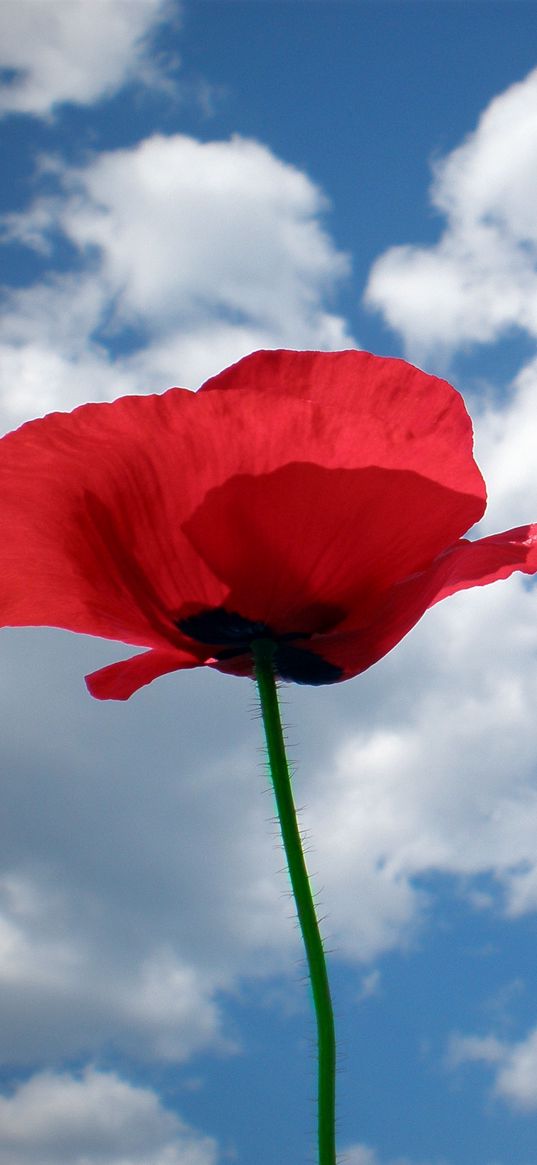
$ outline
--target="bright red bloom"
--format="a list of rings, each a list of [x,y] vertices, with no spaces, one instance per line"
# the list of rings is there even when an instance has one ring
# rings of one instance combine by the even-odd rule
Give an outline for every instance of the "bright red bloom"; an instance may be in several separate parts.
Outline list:
[[[435,602],[459,590],[504,578],[516,570],[537,572],[537,526],[527,526],[472,543],[460,538],[485,512],[485,485],[472,456],[472,427],[460,395],[446,383],[401,361],[349,350],[337,353],[266,351],[252,354],[207,382],[198,393],[176,388],[161,395],[127,397],[110,404],[89,405],[29,423],[0,440],[0,623],[55,626],[147,647],[148,651],[89,676],[89,690],[100,698],[124,699],[161,674],[204,664],[237,675],[252,675],[251,641],[262,636],[276,640],[276,667],[281,679],[314,684],[346,679],[368,668],[390,650]]]

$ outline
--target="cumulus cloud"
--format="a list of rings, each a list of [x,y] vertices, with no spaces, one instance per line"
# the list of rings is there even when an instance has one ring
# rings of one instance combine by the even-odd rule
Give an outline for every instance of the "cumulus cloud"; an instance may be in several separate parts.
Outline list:
[[[117,322],[148,321],[160,332],[174,323],[189,324],[203,313],[234,315],[262,320],[269,327],[280,327],[290,312],[289,328],[318,314],[320,292],[330,289],[347,266],[319,225],[319,216],[325,208],[324,198],[306,175],[278,159],[258,142],[235,137],[229,141],[201,142],[185,136],[154,136],[132,148],[98,156],[86,170],[64,174],[64,182],[71,194],[60,213],[58,225],[79,249],[99,249],[103,275],[117,298],[115,309]]]
[[[267,778],[259,763],[260,725],[250,722],[251,684],[198,674],[189,676],[187,684],[165,682],[119,713],[89,701],[81,679],[88,665],[110,658],[110,646],[53,632],[3,632],[0,680],[5,729],[3,756],[2,876],[0,886],[0,1004],[1,1054],[4,1061],[33,1064],[74,1055],[97,1055],[103,1044],[137,1056],[182,1061],[201,1049],[234,1050],[234,1033],[227,1031],[221,1004],[241,975],[271,975],[293,966],[299,942],[286,898],[287,884],[269,820],[274,810],[264,794]]]
[[[380,1165],[378,1156],[374,1150],[367,1146],[363,1145],[354,1145],[345,1151],[344,1156],[345,1165]]]
[[[527,1111],[537,1110],[537,1029],[533,1029],[525,1039],[511,1046],[506,1047],[499,1063],[495,1083],[495,1092],[514,1107]]]
[[[473,1036],[454,1035],[451,1040],[448,1054],[448,1065],[453,1069],[465,1063],[482,1063],[490,1067],[494,1073],[493,1093],[514,1109],[529,1112],[537,1110],[537,1028],[533,1028],[521,1041],[511,1042],[503,1041],[492,1035],[481,1037]]]
[[[435,165],[431,198],[433,206],[447,221],[439,242],[432,246],[405,245],[391,248],[374,263],[365,296],[366,303],[382,312],[388,324],[402,335],[408,352],[425,360],[432,350],[448,353],[471,343],[493,342],[515,327],[537,337],[537,230],[535,212],[535,192],[537,181],[537,71],[531,72],[525,80],[514,85],[493,100],[480,119],[475,131],[457,148]]]
[[[88,165],[75,171],[56,163],[57,197],[37,200],[29,209],[4,219],[4,237],[35,248],[48,258],[49,272],[42,281],[7,295],[0,337],[5,369],[0,387],[8,420],[56,407],[68,407],[87,399],[101,399],[132,391],[154,391],[174,383],[195,387],[204,379],[254,348],[284,346],[334,349],[353,345],[344,320],[326,307],[348,270],[348,260],[336,248],[324,228],[325,197],[306,175],[275,157],[267,147],[246,139],[202,143],[190,137],[156,135],[130,148],[96,155]],[[59,273],[55,268],[55,245],[61,237],[76,254],[75,271]]]
[[[524,366],[509,386],[508,400],[498,404],[491,401],[475,401],[476,439],[476,455],[486,479],[490,484],[488,506],[482,528],[488,532],[513,524],[521,524],[537,515],[537,475],[535,471],[535,449],[534,434],[537,409],[537,359],[532,359]]]
[[[391,1158],[389,1161],[382,1159],[374,1149],[364,1144],[357,1144],[351,1146],[344,1151],[341,1156],[342,1165],[427,1165],[426,1162],[412,1162],[408,1157],[399,1156],[395,1159]],[[434,1163],[429,1161],[429,1165],[448,1165],[438,1160]]]
[[[114,367],[108,351],[95,337],[103,309],[103,296],[97,280],[83,276],[64,277],[5,294],[0,329],[0,424],[4,430],[14,427],[25,419],[58,409],[67,410],[87,400],[105,400],[134,391],[140,387],[135,377],[123,367]]]
[[[103,1165],[146,1165],[150,1160],[152,1165],[216,1165],[217,1149],[214,1140],[199,1135],[189,1128],[174,1114],[164,1109],[156,1095],[150,1089],[132,1085],[115,1074],[88,1068],[79,1076],[46,1072],[36,1075],[17,1087],[11,1095],[0,1097],[0,1165]]]
[[[0,87],[0,114],[17,113],[46,116],[59,105],[66,103],[89,105],[109,96],[128,82],[136,79],[152,84],[161,83],[147,53],[149,33],[166,14],[171,15],[170,0],[102,0],[97,4],[88,4],[81,0],[23,0],[5,0],[0,7],[0,69],[5,71]]]

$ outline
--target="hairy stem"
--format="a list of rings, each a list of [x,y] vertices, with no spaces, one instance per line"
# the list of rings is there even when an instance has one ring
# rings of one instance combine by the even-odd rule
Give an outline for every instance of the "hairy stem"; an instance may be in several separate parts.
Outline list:
[[[270,640],[260,639],[253,643],[252,648],[266,740],[269,765],[292,888],[306,953],[317,1025],[318,1061],[318,1165],[336,1165],[335,1137],[335,1067],[336,1051],[333,1014],[324,952],[298,826],[284,741],[273,665],[274,645]]]

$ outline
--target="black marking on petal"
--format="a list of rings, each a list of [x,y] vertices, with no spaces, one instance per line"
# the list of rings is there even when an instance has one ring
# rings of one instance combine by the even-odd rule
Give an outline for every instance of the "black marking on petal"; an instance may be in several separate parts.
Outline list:
[[[327,661],[314,652],[277,641],[275,656],[275,668],[281,679],[285,681],[316,686],[337,682],[344,675],[341,668]]]
[[[272,634],[265,622],[248,620],[236,612],[230,612],[222,607],[204,610],[177,622],[177,626],[183,633],[200,642],[208,644],[215,644],[244,645],[245,650],[254,638],[273,638]]]
[[[214,658],[222,662],[250,654],[253,639],[271,639],[276,646],[274,664],[278,677],[285,681],[316,686],[336,682],[342,677],[342,669],[328,662],[315,652],[293,645],[292,640],[306,640],[311,634],[299,631],[279,634],[263,621],[248,619],[236,612],[231,612],[222,607],[201,611],[177,621],[178,628],[189,637],[214,648],[222,645],[222,650],[215,650]]]

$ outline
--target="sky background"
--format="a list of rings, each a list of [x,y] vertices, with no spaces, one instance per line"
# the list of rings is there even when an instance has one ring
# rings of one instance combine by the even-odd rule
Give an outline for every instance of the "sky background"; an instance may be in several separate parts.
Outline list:
[[[3,307],[0,323],[0,421],[3,431],[52,409],[179,385],[192,387],[254,348],[361,348],[410,359],[460,388],[475,420],[477,455],[490,489],[484,533],[537,520],[537,4],[472,0],[286,0],[2,0],[0,7],[0,111],[5,176],[0,189]],[[0,897],[0,1165],[299,1165],[314,1160],[314,1029],[261,748],[261,730],[251,682],[202,671],[166,676],[121,705],[90,700],[82,676],[122,655],[122,647],[51,630],[3,630],[0,651],[2,790]],[[345,1165],[537,1165],[537,591],[527,580],[517,578],[459,595],[434,609],[395,651],[363,677],[333,688],[282,690],[302,823],[311,833],[309,860],[325,919],[339,1040],[338,1146]]]

